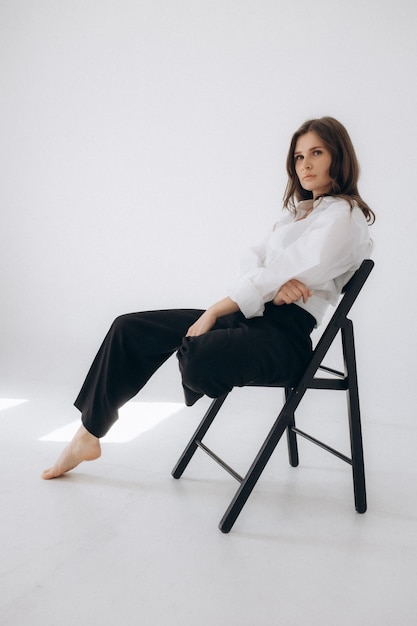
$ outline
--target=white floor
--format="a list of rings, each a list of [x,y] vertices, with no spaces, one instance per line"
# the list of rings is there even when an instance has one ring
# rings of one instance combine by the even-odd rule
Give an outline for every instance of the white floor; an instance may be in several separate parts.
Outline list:
[[[354,512],[350,467],[307,442],[300,442],[301,464],[296,470],[288,465],[285,441],[281,443],[230,534],[223,534],[216,528],[238,484],[199,451],[181,480],[172,479],[170,472],[208,403],[205,398],[190,410],[182,406],[179,385],[170,390],[162,376],[124,411],[124,430],[113,433],[116,441],[103,443],[103,458],[83,465],[61,479],[47,482],[38,478],[42,469],[50,465],[62,448],[67,431],[55,431],[79,418],[71,404],[76,389],[43,382],[1,381],[0,398],[26,401],[0,410],[1,437],[0,533],[0,624],[6,626],[134,625],[147,626],[260,626],[278,624],[285,626],[415,626],[417,622],[417,557],[416,428],[381,425],[374,416],[363,416],[369,507],[365,516]],[[243,474],[275,414],[281,391],[247,389],[234,391],[213,429],[210,441]],[[309,420],[315,433],[328,429],[330,441],[347,451],[346,425],[341,416],[329,417],[334,409],[343,413],[344,397],[326,402],[324,413],[318,409],[319,397],[309,399],[309,416],[304,408],[300,418],[303,428]]]

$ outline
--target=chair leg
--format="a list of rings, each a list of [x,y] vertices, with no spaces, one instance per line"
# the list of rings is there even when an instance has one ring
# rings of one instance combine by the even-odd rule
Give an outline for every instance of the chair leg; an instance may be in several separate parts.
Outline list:
[[[214,400],[210,405],[200,424],[184,450],[180,458],[172,471],[172,476],[177,479],[181,477],[183,473],[198,447],[196,441],[201,441],[211,425],[225,400],[228,394],[226,394]]]
[[[356,364],[353,325],[350,320],[346,320],[347,324],[342,329],[342,336],[343,350],[345,361],[345,365],[348,375],[349,387],[348,385],[347,395],[351,449],[353,479],[355,506],[357,513],[363,513],[367,510],[365,475],[360,408]]]
[[[289,459],[290,465],[293,467],[297,467],[299,464],[299,459],[297,437],[296,433],[292,430],[295,426],[295,414],[293,413],[290,421],[287,428],[287,440]],[[287,401],[292,390],[291,388],[285,386],[285,401]]]
[[[243,479],[239,488],[219,524],[219,528],[224,533],[229,533],[258,480],[268,461],[285,431],[294,413],[286,412],[283,408],[258,453],[252,465],[246,475]]]

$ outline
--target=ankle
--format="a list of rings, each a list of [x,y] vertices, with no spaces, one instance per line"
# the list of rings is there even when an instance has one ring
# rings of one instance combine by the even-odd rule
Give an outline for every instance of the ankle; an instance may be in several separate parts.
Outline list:
[[[83,424],[81,424],[81,425],[75,434],[74,439],[78,439],[87,442],[91,443],[94,442],[99,442],[99,439],[94,435],[87,430]]]

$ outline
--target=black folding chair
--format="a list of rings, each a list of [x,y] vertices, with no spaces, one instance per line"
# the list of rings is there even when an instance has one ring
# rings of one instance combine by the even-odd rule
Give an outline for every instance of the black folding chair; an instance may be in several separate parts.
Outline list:
[[[283,434],[286,430],[290,464],[295,468],[299,462],[297,443],[297,436],[301,436],[331,453],[352,466],[355,507],[358,513],[364,513],[367,507],[359,399],[353,328],[352,322],[347,316],[360,291],[373,268],[374,264],[373,260],[365,260],[344,288],[342,297],[339,304],[317,344],[307,367],[299,382],[292,387],[285,387],[285,403],[245,477],[241,476],[205,445],[202,441],[228,394],[213,400],[209,408],[172,472],[173,478],[180,478],[198,447],[205,452],[235,478],[241,484],[219,524],[220,530],[226,534],[230,531]],[[347,391],[347,403],[350,435],[351,457],[348,457],[297,428],[295,424],[295,412],[307,389],[342,390]],[[344,373],[321,364],[339,330],[341,334],[341,341],[344,363]],[[323,370],[329,377],[316,377],[317,370]],[[267,385],[271,387],[281,387],[284,385]]]

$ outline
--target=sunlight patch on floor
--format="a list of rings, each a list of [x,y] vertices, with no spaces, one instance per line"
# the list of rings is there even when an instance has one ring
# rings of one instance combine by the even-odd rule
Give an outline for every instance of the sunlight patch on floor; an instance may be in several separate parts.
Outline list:
[[[104,443],[122,443],[131,441],[153,428],[166,419],[170,417],[184,408],[184,403],[162,402],[130,402],[119,410],[119,419],[106,436],[100,440]],[[55,430],[39,439],[40,441],[57,442],[66,442],[70,441],[80,425],[80,421],[78,420]]]
[[[24,399],[1,398],[0,399],[0,411],[3,410],[17,406],[23,403],[28,402],[26,401],[28,400]]]

